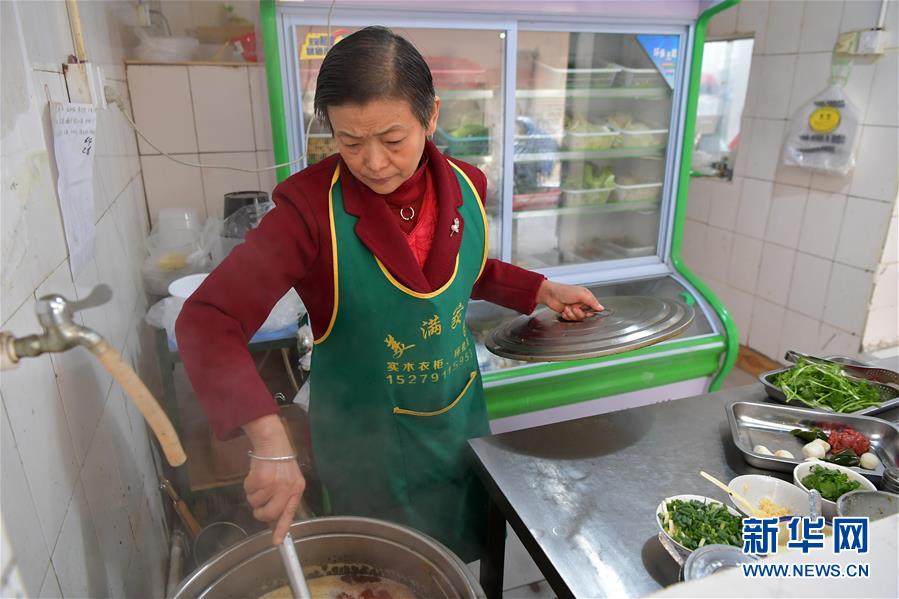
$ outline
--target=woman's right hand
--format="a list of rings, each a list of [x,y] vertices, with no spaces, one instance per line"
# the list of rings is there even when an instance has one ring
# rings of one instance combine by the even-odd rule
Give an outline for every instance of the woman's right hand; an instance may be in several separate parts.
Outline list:
[[[268,524],[273,531],[273,544],[277,545],[281,543],[295,517],[305,486],[305,482],[296,460],[286,461],[268,461],[251,459],[249,472],[243,483],[248,502],[256,519]],[[295,452],[277,415],[268,415],[247,423],[242,427],[252,442],[254,454],[261,457],[275,457],[291,455]]]

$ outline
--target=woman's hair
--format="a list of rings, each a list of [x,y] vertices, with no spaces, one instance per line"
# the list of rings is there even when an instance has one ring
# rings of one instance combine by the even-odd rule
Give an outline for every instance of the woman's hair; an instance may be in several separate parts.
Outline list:
[[[385,99],[402,99],[408,102],[413,113],[426,129],[432,113],[435,96],[431,72],[418,50],[407,40],[384,27],[372,26],[360,30],[346,37],[332,47],[324,58],[317,80],[314,104],[315,114],[331,127],[327,111],[328,106],[339,106],[347,104],[364,104],[372,100]]]

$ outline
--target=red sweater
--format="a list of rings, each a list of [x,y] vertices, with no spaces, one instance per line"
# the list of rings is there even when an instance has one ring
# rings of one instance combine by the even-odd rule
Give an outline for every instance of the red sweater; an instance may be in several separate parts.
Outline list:
[[[276,404],[258,373],[246,346],[276,303],[292,286],[299,293],[308,311],[314,335],[320,338],[330,321],[334,297],[331,240],[328,210],[328,188],[340,156],[334,155],[284,180],[273,192],[275,207],[206,280],[185,304],[175,326],[180,355],[199,400],[218,438],[227,438],[246,422],[277,412]],[[431,249],[423,267],[419,266],[387,201],[370,201],[379,196],[352,177],[347,167],[340,170],[345,211],[359,218],[354,230],[365,246],[377,256],[396,279],[412,290],[425,293],[441,287],[451,276],[462,235],[449,235],[453,218],[460,218],[463,235],[465,224],[458,211],[463,201],[452,166],[430,141],[425,147],[427,172],[437,198],[437,221]],[[490,259],[472,291],[472,298],[486,300],[528,314],[535,308],[537,290],[545,277],[501,261]],[[476,167],[454,160],[473,182],[483,202],[486,191],[486,178]]]

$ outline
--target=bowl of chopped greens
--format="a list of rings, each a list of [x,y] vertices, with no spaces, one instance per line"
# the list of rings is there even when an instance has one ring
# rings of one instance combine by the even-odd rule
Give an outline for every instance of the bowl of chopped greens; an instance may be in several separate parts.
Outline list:
[[[715,544],[731,545],[737,547],[742,547],[742,518],[738,512],[719,501],[707,497],[687,494],[668,497],[660,503],[656,511],[656,519],[661,531],[677,548],[684,558],[698,548],[706,545]]]
[[[865,477],[849,468],[819,461],[811,461],[802,463],[796,466],[793,472],[794,483],[801,489],[807,492],[812,489],[818,490],[822,498],[822,507],[823,515],[827,518],[832,518],[837,515],[836,502],[843,494],[858,490],[868,490],[873,491],[877,488]]]
[[[851,377],[843,373],[839,364],[811,362],[801,358],[793,367],[762,373],[759,377],[769,396],[783,403],[818,410],[852,414],[869,415],[888,409],[894,405],[899,405],[899,391],[888,386]]]

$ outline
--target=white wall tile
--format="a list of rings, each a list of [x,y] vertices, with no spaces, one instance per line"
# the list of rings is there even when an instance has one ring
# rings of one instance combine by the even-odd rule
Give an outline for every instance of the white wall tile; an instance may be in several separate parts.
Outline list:
[[[737,327],[741,344],[747,344],[748,342],[753,306],[755,299],[754,295],[745,292],[732,287],[727,307],[730,312]]]
[[[0,385],[6,406],[10,427],[14,434],[33,495],[42,531],[50,547],[59,533],[76,480],[78,471],[70,436],[50,359],[47,355],[22,360],[16,369],[4,373]],[[29,299],[7,323],[8,331],[18,336],[36,332],[38,328],[34,311],[34,301]]]
[[[753,349],[772,359],[779,359],[780,340],[785,316],[785,308],[756,297],[754,304],[749,336],[749,346]]]
[[[820,321],[788,310],[785,315],[780,345],[776,358],[780,360],[789,350],[795,350],[813,355],[818,349],[818,344],[820,329]]]
[[[822,323],[819,335],[819,346],[818,355],[840,355],[855,356],[861,351],[861,341],[860,337],[834,327],[826,323]]]
[[[811,53],[798,55],[794,76],[792,80],[792,88],[787,115],[791,119],[795,117],[798,111],[828,86],[831,74],[832,53]]]
[[[890,307],[896,308],[899,303],[899,264],[895,263],[882,265],[878,270],[875,282],[875,287],[871,302],[871,309]]]
[[[811,189],[829,193],[848,194],[852,181],[853,171],[844,176],[829,175],[813,171],[810,186]]]
[[[691,177],[689,184],[686,217],[699,222],[707,223],[712,198],[712,194],[708,179],[705,177]]]
[[[822,317],[833,264],[831,261],[800,252],[796,255],[794,272],[790,284],[790,292],[787,306],[793,311],[807,315],[817,320]]]
[[[886,47],[895,47],[899,42],[899,33],[895,24],[899,22],[899,3],[895,0],[887,0],[887,10],[885,22],[887,40]]]
[[[781,54],[779,55],[762,56],[756,58],[761,64],[761,85],[757,92],[754,111],[756,117],[772,119],[786,119],[789,115],[790,97],[793,86],[797,58],[796,54]]]
[[[124,596],[125,577],[133,538],[128,516],[128,506],[124,498],[122,483],[117,463],[118,448],[111,443],[111,436],[117,433],[108,426],[101,426],[95,435],[86,459],[82,477],[86,498],[94,521],[100,549],[100,556],[105,568],[107,585],[111,596]],[[104,424],[110,423],[104,419]]]
[[[827,323],[850,333],[858,335],[862,332],[868,305],[872,295],[873,277],[872,273],[853,267],[835,263],[832,271],[825,303],[824,316],[823,320]]]
[[[49,565],[40,589],[38,596],[42,599],[62,599],[63,595],[54,569]]]
[[[691,219],[686,219],[684,227],[684,234],[682,250],[684,262],[691,270],[698,274],[704,274],[707,270],[706,234],[708,227],[704,223],[700,223]]]
[[[737,29],[739,33],[754,33],[755,41],[754,54],[760,54],[765,42],[767,16],[769,8],[769,4],[768,0],[744,0],[739,6]]]
[[[881,0],[852,0],[845,2],[843,12],[841,26],[841,31],[846,31],[862,29],[867,29],[875,27],[878,19],[881,4]]]
[[[762,298],[779,305],[786,306],[790,288],[790,284],[793,274],[793,268],[796,254],[795,250],[771,243],[764,243],[757,289],[757,294]]]
[[[708,221],[709,225],[730,231],[735,229],[742,183],[742,177],[736,177],[732,182],[722,181],[711,181],[710,189],[712,193]]]
[[[273,144],[267,87],[266,72],[264,66],[250,66],[248,70],[250,88],[256,151],[273,149]]]
[[[863,341],[864,347],[866,351],[888,347],[894,347],[897,343],[897,337],[899,337],[899,312],[894,305],[893,307],[881,308],[874,309],[869,312],[864,334]]]
[[[277,184],[277,176],[275,170],[267,170],[259,173],[260,186],[260,190],[265,191],[272,198],[272,193]],[[256,152],[257,168],[263,168],[273,166],[275,162],[274,156],[272,151]]]
[[[864,269],[874,270],[880,261],[890,220],[891,205],[883,202],[849,196],[845,212],[836,253],[836,261]]]
[[[791,248],[797,248],[799,240],[808,189],[780,184],[774,184],[773,194],[766,232],[766,240]]]
[[[864,122],[865,112],[866,108],[872,88],[876,66],[874,62],[862,59],[853,61],[849,79],[844,88],[847,97],[856,110],[861,122]]]
[[[763,50],[764,54],[789,54],[798,52],[805,2],[791,1],[775,1],[770,4],[767,17],[767,30]]]
[[[709,227],[707,231],[706,240],[706,249],[708,256],[705,261],[706,265],[705,274],[722,281],[727,280],[731,254],[731,248],[733,241],[733,233],[725,230],[714,227]]]
[[[746,117],[741,118],[741,135],[739,143],[736,149],[736,157],[734,161],[734,171],[736,176],[746,176],[747,170],[750,146],[752,126],[754,119]]]
[[[257,174],[221,169],[205,169],[201,169],[207,216],[223,217],[224,199],[224,193],[240,191],[254,191],[259,189],[259,178]],[[257,169],[256,152],[237,153],[200,154],[200,163],[252,169]]]
[[[780,159],[786,123],[784,120],[774,120],[762,118],[753,119],[745,175],[764,180],[774,180],[776,169]]]
[[[738,6],[736,6],[718,13],[714,16],[709,23],[708,34],[709,38],[732,36],[737,31]]]
[[[899,159],[897,152],[897,141],[899,141],[899,130],[893,127],[864,126],[862,131],[855,172],[850,190],[850,195],[889,202],[895,201],[897,189],[897,166]]]
[[[37,287],[66,257],[68,252],[65,241],[54,181],[51,177],[47,154],[33,158],[31,180],[26,215],[28,225],[27,230],[28,255],[31,259],[32,279],[33,286]]]
[[[169,153],[195,153],[198,149],[187,67],[172,65],[128,65],[127,70],[128,82],[135,123],[156,146]],[[138,142],[140,154],[159,154],[141,138]]]
[[[118,235],[113,212],[108,212],[97,224],[97,247],[96,262],[100,281],[108,282],[113,289],[113,297],[108,303],[96,309],[104,312],[104,322],[97,332],[104,336],[114,348],[120,351],[125,341],[129,328],[131,311],[134,305],[133,289],[128,282],[133,274],[133,268],[128,262]]]
[[[799,242],[799,249],[804,252],[831,259],[835,256],[847,200],[846,196],[841,194],[830,194],[812,190],[809,194],[803,218]]]
[[[33,594],[40,588],[46,569],[49,565],[50,555],[39,522],[34,501],[25,474],[17,446],[7,419],[4,396],[3,407],[0,411],[0,456],[3,481],[0,487],[0,497],[2,497],[4,533],[8,536],[22,580],[28,590]],[[9,557],[4,555],[4,565]]]
[[[28,58],[32,64],[57,64],[63,62],[68,55],[74,53],[67,12],[64,3],[20,2],[16,4],[23,32],[26,32],[23,42],[27,50]],[[40,36],[26,34],[31,31],[41,31]]]
[[[196,124],[199,152],[239,152],[256,150],[248,73],[245,67],[191,66],[189,72],[193,105]]]
[[[79,482],[68,508],[58,541],[52,555],[52,560],[63,595],[67,597],[98,597],[106,595],[106,582],[103,564],[98,557],[100,553],[94,522],[84,493]]]
[[[807,6],[804,12],[799,45],[799,51],[803,53],[808,52],[828,52],[833,49],[840,31],[841,18],[843,7],[843,0],[814,0],[813,4]]]
[[[762,78],[762,68],[764,61],[759,55],[754,54],[751,59],[748,82],[747,81],[746,97],[744,103],[742,117],[757,117],[756,107],[760,89],[764,86],[764,82]],[[744,133],[748,130],[744,124],[741,128],[741,135],[742,139],[748,142],[750,138]]]
[[[731,259],[727,282],[734,287],[748,293],[755,293],[762,251],[762,241],[735,233],[733,240]]]
[[[747,177],[743,179],[739,207],[736,224],[736,231],[743,235],[764,239],[773,190],[772,182]]]
[[[894,214],[891,218],[881,262],[885,264],[895,263],[899,258],[899,223],[895,214],[896,204],[894,204]]]
[[[191,208],[196,209],[199,217],[203,220],[207,217],[201,177],[201,169],[182,165],[174,162],[163,156],[141,156],[143,179],[151,221],[155,223],[159,210],[165,208]],[[198,156],[194,154],[186,154],[177,156],[182,160],[193,163],[198,163]]]
[[[869,99],[864,121],[868,125],[888,126],[895,127],[899,126],[899,74],[899,54],[892,50],[879,58],[876,64],[872,89],[873,93],[869,94]]]
[[[778,163],[775,175],[775,182],[783,184],[801,187],[809,187],[811,182],[812,171],[802,168],[786,165],[782,161]]]

